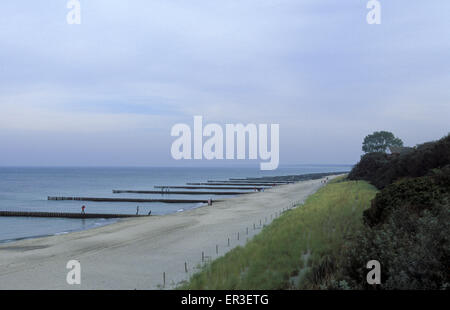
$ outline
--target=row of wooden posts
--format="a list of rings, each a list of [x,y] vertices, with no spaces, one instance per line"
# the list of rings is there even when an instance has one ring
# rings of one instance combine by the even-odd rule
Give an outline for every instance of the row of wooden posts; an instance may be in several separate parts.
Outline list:
[[[207,195],[232,195],[249,194],[249,191],[262,191],[273,186],[291,183],[292,182],[284,182],[262,181],[259,183],[255,183],[255,181],[214,181],[208,180],[208,183],[188,183],[184,186],[170,186],[166,185],[153,187],[157,190],[112,190],[113,194],[127,193],[140,194],[160,194]],[[210,205],[215,202],[222,201],[217,199],[181,199],[161,198],[153,199],[131,198],[90,197],[72,197],[48,196],[47,200],[62,201],[66,200],[73,201],[111,202],[156,203],[154,202],[167,203],[206,203]],[[80,217],[80,214],[61,214],[61,217]],[[46,217],[47,213],[34,213],[33,216],[39,216]],[[171,189],[190,189],[191,191],[178,191],[180,190],[171,191]],[[211,191],[192,191],[196,189],[208,189]],[[231,191],[229,190],[245,190],[243,191]],[[56,213],[51,216],[57,216]],[[113,217],[114,215],[107,215]]]
[[[114,194],[124,193],[147,194],[158,194],[156,193],[169,194],[198,195],[231,195],[250,194],[249,190],[258,191],[262,191],[267,188],[274,186],[291,183],[290,181],[254,180],[240,180],[216,181],[208,180],[208,183],[187,183],[187,186],[153,186],[158,190],[113,190]],[[60,201],[67,200],[74,201],[111,202],[120,202],[151,203],[158,202],[165,203],[208,203],[208,205],[222,200],[202,199],[169,199],[165,198],[153,199],[131,198],[90,197],[64,197],[48,196],[46,199]],[[58,212],[20,212],[0,211],[0,216],[46,217],[83,218],[97,218],[102,217],[107,218],[130,217],[135,215],[119,214],[94,214]],[[192,189],[208,189],[211,191],[169,191],[175,188]],[[229,191],[234,189],[245,190],[247,191]],[[189,186],[189,184],[195,184],[198,186]],[[215,191],[219,189],[222,191]]]

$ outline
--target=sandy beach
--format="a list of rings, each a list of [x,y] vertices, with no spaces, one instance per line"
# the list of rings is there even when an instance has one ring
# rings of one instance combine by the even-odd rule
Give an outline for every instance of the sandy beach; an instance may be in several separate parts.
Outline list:
[[[103,227],[68,234],[35,239],[30,239],[0,245],[0,289],[162,289],[164,272],[166,283],[164,288],[169,289],[181,281],[187,280],[191,274],[197,271],[196,267],[202,263],[202,251],[206,260],[215,259],[238,245],[242,245],[261,230],[260,224],[269,224],[277,213],[297,202],[301,202],[323,185],[320,180],[311,180],[272,188],[263,192],[244,195],[203,207],[170,215],[121,220],[117,223]],[[66,281],[67,272],[66,265],[69,260],[78,260],[81,264],[81,285],[69,285]],[[184,271],[187,265],[188,272]]]

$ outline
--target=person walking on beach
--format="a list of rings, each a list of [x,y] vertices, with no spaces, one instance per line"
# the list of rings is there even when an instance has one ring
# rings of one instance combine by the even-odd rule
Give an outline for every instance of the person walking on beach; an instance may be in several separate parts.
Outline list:
[[[137,206],[136,213],[137,216],[139,213],[139,206]]]
[[[84,204],[81,208],[82,210],[82,214],[85,214],[85,206]]]
[[[208,206],[212,206],[212,199],[210,199],[212,198],[208,199]]]

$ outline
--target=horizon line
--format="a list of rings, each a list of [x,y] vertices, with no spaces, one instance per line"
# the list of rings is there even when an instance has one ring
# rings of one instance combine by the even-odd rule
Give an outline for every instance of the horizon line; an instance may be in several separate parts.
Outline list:
[[[0,165],[0,168],[234,168],[232,167],[241,168],[260,168],[256,165],[237,165],[229,166],[231,165],[205,166],[176,166],[162,165],[158,166],[154,165]],[[346,167],[355,165],[353,164],[331,164],[289,164],[279,165],[278,169],[279,168],[287,168],[297,166],[307,166],[330,167]],[[276,169],[272,171],[276,171]]]

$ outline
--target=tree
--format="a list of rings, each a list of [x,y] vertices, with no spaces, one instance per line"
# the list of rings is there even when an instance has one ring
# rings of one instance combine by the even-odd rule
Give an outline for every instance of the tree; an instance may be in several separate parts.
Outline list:
[[[391,146],[395,146],[402,147],[404,142],[399,138],[395,137],[393,133],[385,131],[379,131],[365,137],[362,147],[362,149],[365,153],[380,152],[386,152],[387,148]]]

